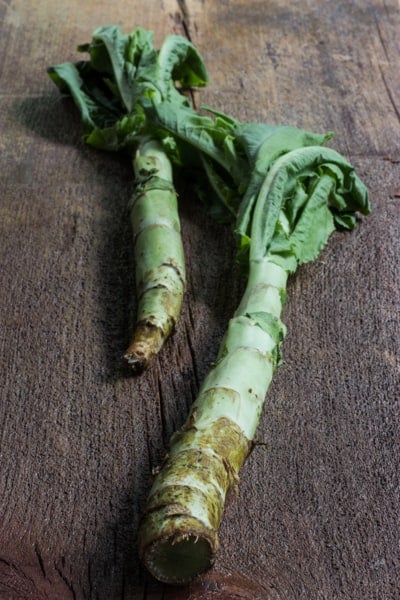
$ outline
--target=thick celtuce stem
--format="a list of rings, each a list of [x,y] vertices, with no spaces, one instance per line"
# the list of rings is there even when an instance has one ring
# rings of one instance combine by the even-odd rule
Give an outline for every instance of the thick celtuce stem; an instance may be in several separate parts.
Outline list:
[[[137,186],[130,206],[130,210],[134,241],[134,251],[136,267],[137,313],[136,326],[128,349],[125,354],[125,359],[134,371],[139,372],[145,369],[161,348],[164,342],[173,332],[180,315],[185,284],[185,269],[176,194],[172,181],[172,172],[170,162],[159,143],[152,139],[141,143],[134,160],[134,167]]]
[[[148,569],[159,580],[170,583],[185,583],[210,567],[218,547],[218,531],[228,490],[237,485],[241,468],[252,447],[252,442],[260,417],[266,393],[278,361],[278,348],[284,328],[280,321],[283,293],[286,287],[287,273],[268,258],[251,263],[248,285],[239,309],[230,321],[215,364],[204,381],[188,418],[181,431],[172,436],[170,454],[153,484],[140,531],[139,546],[142,558]]]

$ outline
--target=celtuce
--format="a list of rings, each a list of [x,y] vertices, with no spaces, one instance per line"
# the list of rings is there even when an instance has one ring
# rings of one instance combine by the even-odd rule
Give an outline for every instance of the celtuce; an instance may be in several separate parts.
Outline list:
[[[183,429],[173,436],[167,460],[154,482],[141,526],[139,544],[142,558],[150,572],[159,580],[170,583],[186,583],[212,566],[219,545],[218,531],[228,490],[239,484],[239,472],[252,447],[252,442],[261,414],[265,396],[277,363],[277,331],[284,331],[280,320],[283,293],[286,287],[287,273],[266,257],[250,271],[249,283],[243,300],[235,315],[230,321],[214,366],[205,379]],[[251,315],[252,311],[265,313],[271,321],[271,330],[261,327]]]
[[[288,276],[295,271],[297,265],[317,257],[335,226],[335,205],[341,204],[343,214],[356,209],[366,214],[370,212],[367,191],[348,163],[334,151],[320,147],[311,146],[283,153],[268,165],[255,197],[251,214],[243,218],[244,209],[237,225],[239,230],[250,226],[250,235],[246,236],[248,248],[248,283],[242,300],[234,316],[230,321],[215,363],[204,380],[187,420],[180,432],[173,436],[167,460],[153,483],[140,531],[139,546],[142,558],[148,569],[159,580],[170,583],[186,583],[212,566],[218,547],[218,531],[228,490],[238,485],[240,469],[251,449],[267,391],[276,368],[280,363],[280,347],[285,331],[281,318]]]
[[[351,230],[356,226],[357,213],[369,214],[370,207],[367,190],[345,158],[325,145],[333,135],[318,134],[291,127],[242,122],[208,107],[209,116],[197,114],[175,82],[182,88],[205,85],[208,79],[203,61],[193,44],[178,36],[169,36],[159,51],[153,50],[151,33],[140,29],[125,37],[116,26],[97,29],[91,43],[79,49],[90,54],[91,61],[55,66],[49,72],[62,91],[69,91],[82,114],[85,141],[101,149],[126,150],[135,156],[137,190],[130,206],[134,233],[138,297],[138,327],[126,358],[138,370],[149,363],[178,321],[184,286],[184,265],[175,193],[172,186],[171,165],[190,170],[210,215],[219,220],[231,223],[238,246],[238,261],[247,274],[247,287],[235,315],[230,319],[215,362],[203,383],[183,428],[172,436],[169,453],[152,486],[139,533],[139,549],[142,560],[157,579],[170,583],[186,583],[212,565],[218,548],[218,533],[228,489],[238,486],[240,469],[250,452],[270,383],[281,360],[281,345],[286,331],[281,319],[288,277],[301,265],[316,258],[336,228]]]
[[[173,332],[180,315],[185,284],[185,267],[176,194],[172,181],[172,170],[171,165],[160,143],[152,139],[141,142],[134,160],[136,191],[130,203],[130,210],[134,241],[134,250],[136,269],[136,284],[138,305],[136,327],[129,347],[125,355],[128,364],[136,371],[145,369],[158,353],[164,342]]]
[[[131,342],[124,356],[127,362],[134,372],[140,372],[147,368],[175,328],[180,316],[185,284],[185,270],[175,189],[173,183],[170,150],[172,140],[164,139],[152,119],[153,106],[166,102],[176,107],[190,106],[183,91],[190,86],[204,86],[207,81],[207,74],[201,58],[194,46],[182,36],[169,35],[160,50],[154,50],[152,32],[139,28],[130,34],[123,34],[116,25],[97,28],[90,43],[79,46],[77,50],[89,54],[89,60],[59,64],[48,69],[49,75],[62,92],[71,96],[80,112],[82,120],[84,142],[99,149],[129,153],[133,158],[135,173],[136,190],[130,205],[131,220],[135,245],[135,271],[137,286],[137,319]]]

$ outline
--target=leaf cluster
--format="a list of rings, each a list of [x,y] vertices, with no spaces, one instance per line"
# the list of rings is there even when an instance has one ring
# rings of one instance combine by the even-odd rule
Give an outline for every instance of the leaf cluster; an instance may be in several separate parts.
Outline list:
[[[126,150],[133,152],[142,138],[150,136],[161,141],[168,156],[176,166],[194,169],[198,192],[212,217],[232,224],[237,239],[239,263],[248,264],[249,258],[257,261],[268,255],[289,272],[295,271],[297,265],[315,259],[335,228],[353,229],[358,213],[369,214],[370,208],[367,190],[350,165],[340,154],[325,146],[333,134],[319,134],[288,126],[279,126],[260,123],[245,123],[205,106],[200,114],[192,108],[185,89],[207,85],[208,77],[203,60],[193,44],[181,36],[169,35],[159,51],[154,49],[152,32],[139,28],[130,34],[123,34],[116,25],[96,29],[90,43],[79,46],[78,50],[89,54],[89,60],[53,66],[47,71],[62,92],[70,94],[81,113],[85,141],[93,146],[109,150]]]
[[[154,50],[153,32],[138,28],[130,34],[123,34],[118,26],[105,26],[95,30],[91,42],[78,46],[78,52],[89,53],[89,60],[72,63],[64,63],[50,67],[47,72],[61,92],[71,95],[81,114],[84,140],[94,147],[114,151],[126,149],[133,150],[144,135],[157,135],[148,113],[154,104],[167,102],[174,106],[189,106],[189,99],[181,92],[194,86],[205,86],[208,80],[206,68],[198,51],[187,39],[176,35],[168,36],[160,50]]]
[[[319,134],[288,126],[278,126],[261,123],[242,123],[228,116],[205,107],[215,117],[202,116],[185,107],[174,110],[167,104],[160,104],[155,109],[156,120],[159,126],[196,148],[200,155],[206,178],[200,191],[212,215],[221,220],[232,220],[238,241],[239,259],[246,264],[251,246],[251,257],[257,260],[268,254],[274,255],[274,260],[290,272],[294,271],[298,265],[315,259],[335,228],[353,229],[357,221],[357,212],[368,215],[370,208],[367,189],[345,158],[335,151],[323,145],[332,138],[332,134]]]

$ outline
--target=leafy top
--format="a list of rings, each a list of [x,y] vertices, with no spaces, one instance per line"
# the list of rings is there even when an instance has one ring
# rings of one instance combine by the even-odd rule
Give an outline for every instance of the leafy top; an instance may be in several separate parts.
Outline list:
[[[139,28],[130,34],[123,34],[118,26],[107,26],[96,29],[90,43],[78,46],[78,51],[88,53],[91,60],[72,63],[63,63],[49,68],[47,72],[62,92],[71,95],[81,114],[84,132],[84,140],[89,144],[98,148],[115,151],[127,148],[132,149],[138,144],[138,137],[152,132],[152,126],[147,117],[146,108],[161,102],[169,102],[175,106],[189,106],[189,101],[182,91],[193,86],[203,86],[207,84],[208,78],[204,63],[196,48],[185,38],[175,35],[168,36],[159,52],[154,49],[152,32]]]
[[[297,265],[315,259],[335,228],[352,229],[356,223],[356,213],[369,214],[370,208],[367,190],[350,165],[340,154],[324,146],[333,134],[319,134],[292,127],[253,123],[244,123],[208,107],[200,114],[192,108],[184,91],[193,86],[205,86],[209,79],[202,58],[193,44],[181,36],[169,35],[159,51],[154,49],[152,32],[139,28],[130,34],[123,34],[116,25],[96,29],[90,43],[79,46],[78,51],[89,53],[89,60],[75,63],[65,63],[48,68],[49,75],[63,93],[70,94],[81,113],[85,141],[96,147],[109,150],[134,150],[143,137],[152,136],[160,140],[174,164],[195,169],[199,191],[213,217],[232,222],[237,237],[240,257],[257,261],[268,255],[289,272],[293,272]]]

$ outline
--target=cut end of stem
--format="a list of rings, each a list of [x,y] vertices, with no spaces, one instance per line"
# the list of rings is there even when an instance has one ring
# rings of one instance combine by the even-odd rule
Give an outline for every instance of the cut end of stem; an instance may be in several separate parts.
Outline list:
[[[135,330],[130,344],[124,356],[124,359],[134,373],[138,374],[146,370],[161,348],[166,338],[164,331],[155,324],[147,323],[138,323]]]
[[[143,558],[143,562],[150,573],[157,579],[162,582],[170,584],[187,584],[199,575],[210,569],[214,560],[214,550],[210,541],[206,538],[200,536],[193,532],[180,535],[176,533],[163,540],[156,540],[146,548]]]

